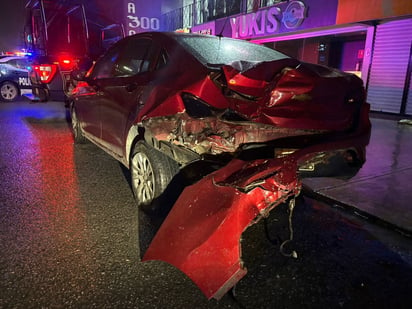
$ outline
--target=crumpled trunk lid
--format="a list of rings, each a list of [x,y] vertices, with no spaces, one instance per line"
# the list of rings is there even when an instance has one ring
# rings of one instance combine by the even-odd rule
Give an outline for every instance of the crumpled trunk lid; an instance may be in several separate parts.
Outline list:
[[[240,62],[234,63],[222,67],[226,83],[223,89],[230,101],[230,108],[249,120],[286,128],[342,131],[352,128],[356,112],[364,102],[365,98],[362,81],[354,75],[341,72],[337,70],[318,65],[305,63],[292,59],[285,59],[268,62],[263,62],[255,64]]]

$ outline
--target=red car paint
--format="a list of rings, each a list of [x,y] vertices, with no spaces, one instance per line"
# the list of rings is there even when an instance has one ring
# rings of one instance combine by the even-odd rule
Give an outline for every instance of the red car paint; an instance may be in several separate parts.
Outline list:
[[[300,178],[311,171],[309,166],[329,166],[336,156],[346,165],[353,165],[356,172],[363,163],[370,133],[369,110],[361,80],[355,76],[321,66],[304,63],[281,54],[267,60],[247,61],[240,59],[211,63],[193,55],[204,51],[195,50],[206,40],[206,47],[215,44],[223,54],[226,41],[245,52],[256,47],[246,42],[200,35],[149,33],[127,38],[115,45],[113,51],[135,39],[152,40],[158,48],[152,55],[165,53],[169,58],[169,63],[160,67],[154,62],[147,71],[130,76],[95,78],[93,68],[85,84],[79,83],[73,94],[73,102],[83,134],[128,167],[133,144],[138,140],[144,140],[147,145],[165,154],[184,167],[205,159],[220,164],[221,168],[185,188],[167,216],[144,256],[144,260],[163,260],[177,267],[188,275],[208,297],[220,298],[247,273],[242,260],[240,240],[243,232],[278,205],[294,198],[301,190]],[[193,54],[177,42],[195,39]],[[112,58],[109,50],[106,61],[110,63]],[[234,49],[226,49],[230,57]],[[220,163],[224,155],[226,161]],[[213,59],[219,56],[212,53]],[[99,61],[94,68],[99,68]]]
[[[156,235],[142,260],[163,260],[182,270],[188,277],[192,279],[207,297],[219,299],[247,273],[241,258],[241,235],[250,226],[269,214],[272,209],[299,194],[302,186],[298,176],[298,165],[305,162],[320,152],[349,148],[355,144],[362,148],[368,144],[370,127],[367,122],[350,138],[336,138],[302,149],[282,158],[259,160],[247,162],[235,159],[227,165],[184,190],[175,204]],[[368,119],[369,109],[366,105],[362,112],[363,118]]]
[[[161,259],[175,266],[187,274],[199,287],[208,298],[214,297],[219,299],[246,274],[246,269],[242,266],[240,238],[244,230],[256,220],[290,197],[297,194],[300,186],[296,177],[296,162],[284,165],[284,160],[262,160],[245,163],[234,159],[231,163],[184,190],[155,237],[145,255],[143,260]],[[255,177],[259,178],[253,181]]]

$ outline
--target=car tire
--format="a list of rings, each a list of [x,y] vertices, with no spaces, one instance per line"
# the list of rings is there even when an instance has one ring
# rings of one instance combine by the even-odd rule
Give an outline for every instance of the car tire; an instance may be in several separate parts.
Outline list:
[[[16,100],[20,93],[19,89],[16,84],[12,83],[14,82],[4,81],[0,86],[0,90],[1,100],[7,102],[11,102]]]
[[[86,142],[86,139],[83,134],[81,130],[80,124],[78,120],[74,106],[71,103],[70,108],[70,113],[72,128],[74,138],[74,142],[77,144],[82,144]]]
[[[150,146],[145,141],[138,141],[133,149],[130,161],[131,184],[137,205],[146,212],[157,214],[163,213],[170,205],[167,204],[177,196],[168,197],[168,192],[172,191],[172,195],[175,195],[178,190],[166,190],[174,177],[179,171],[179,167],[176,161]]]

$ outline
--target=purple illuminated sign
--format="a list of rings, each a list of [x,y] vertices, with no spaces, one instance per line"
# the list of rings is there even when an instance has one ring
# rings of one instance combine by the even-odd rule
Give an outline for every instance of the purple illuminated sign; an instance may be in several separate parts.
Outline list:
[[[196,26],[194,26],[191,28],[191,32],[196,33],[204,34],[215,35],[215,21],[211,21],[213,22],[208,22],[204,24]]]
[[[337,11],[338,0],[321,1],[311,0],[295,1],[283,2],[268,8],[263,8],[255,12],[236,16],[230,18],[230,30],[226,25],[222,32],[225,36],[244,39],[253,38],[275,34],[327,26],[335,24]]]
[[[294,29],[301,25],[305,18],[306,17],[307,9],[304,3],[300,1],[291,1],[288,5],[283,13],[282,22],[286,28],[290,29]]]
[[[150,2],[146,1],[138,0],[126,0],[125,3],[127,24],[126,25],[126,34],[130,35],[141,32],[152,31],[160,31],[160,20],[161,4],[161,0],[151,0]]]

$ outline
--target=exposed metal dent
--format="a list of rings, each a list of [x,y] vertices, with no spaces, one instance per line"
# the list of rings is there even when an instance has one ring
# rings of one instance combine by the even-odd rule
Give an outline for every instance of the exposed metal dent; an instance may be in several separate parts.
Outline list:
[[[169,142],[175,145],[182,146],[191,150],[200,155],[207,154],[220,154],[226,152],[232,153],[236,151],[240,145],[250,143],[261,143],[285,137],[309,135],[323,132],[319,130],[305,130],[282,128],[277,127],[260,123],[248,122],[233,122],[220,120],[213,117],[201,119],[190,118],[186,113],[181,113],[176,115],[164,117],[154,117],[143,121],[143,125],[145,129],[146,135],[157,140]]]

